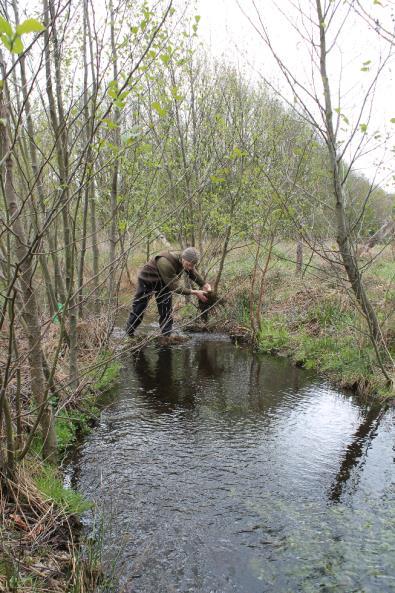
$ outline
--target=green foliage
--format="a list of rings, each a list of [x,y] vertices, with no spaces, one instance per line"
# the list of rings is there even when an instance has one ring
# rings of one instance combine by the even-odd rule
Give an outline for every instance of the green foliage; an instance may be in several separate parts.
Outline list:
[[[38,476],[35,477],[34,481],[39,491],[54,502],[59,507],[63,509],[66,514],[80,514],[92,507],[91,503],[88,501],[80,494],[71,489],[64,486],[61,479],[59,478],[57,470],[51,466],[44,465],[42,468]]]
[[[63,452],[67,447],[74,443],[76,438],[77,426],[76,422],[72,419],[67,411],[63,409],[62,416],[56,418],[55,427],[57,439],[58,449]]]
[[[13,31],[11,26],[6,19],[3,18],[5,17],[0,16],[0,33],[4,33],[5,34],[9,37],[12,37]]]
[[[45,28],[40,22],[35,19],[28,19],[19,24],[14,31],[10,23],[0,15],[0,38],[4,46],[12,53],[19,54],[24,51],[24,46],[21,37],[24,34],[43,31]]]
[[[101,392],[109,390],[114,384],[117,380],[122,366],[117,360],[111,360],[111,353],[107,352],[102,352],[98,359],[98,364],[100,364],[100,368],[94,371],[95,380],[94,385],[94,389]]]
[[[394,265],[392,261],[376,261],[373,266],[372,269],[376,275],[380,277],[382,280],[390,282],[394,280],[395,276],[395,272]]]
[[[180,309],[178,313],[182,319],[192,318],[190,317],[196,316],[196,308],[192,303],[188,303]]]
[[[268,352],[279,351],[290,346],[290,336],[286,326],[285,319],[281,316],[275,316],[277,317],[267,318],[262,321],[257,338],[257,342],[258,350],[262,352]]]
[[[29,18],[24,21],[18,25],[17,25],[16,29],[16,33],[19,35],[35,32],[40,32],[45,30],[45,28],[40,22],[35,19],[31,18]]]
[[[98,411],[96,407],[93,404],[93,400],[89,399],[85,399],[83,403],[83,410],[71,409],[73,410],[62,410],[61,415],[56,416],[55,427],[57,438],[58,450],[62,453],[75,444],[78,434],[88,434],[90,430],[89,423],[93,417],[95,417]]]
[[[77,438],[90,432],[92,419],[96,417],[98,413],[98,409],[94,403],[93,397],[86,397],[81,404],[81,409],[63,409],[59,415],[55,418],[55,429],[57,440],[58,451],[61,456],[65,454],[69,449],[75,445]],[[40,457],[42,453],[43,443],[42,439],[38,431],[34,437],[32,442],[31,451]]]
[[[308,335],[307,333],[301,332],[297,337],[297,346],[293,354],[294,360],[306,368],[318,370],[322,372],[328,372],[340,379],[348,380],[351,383],[362,377],[368,377],[372,370],[372,361],[374,354],[373,350],[367,347],[359,349],[355,345],[355,340],[354,336],[350,336],[339,333],[335,336],[326,335],[317,337]]]
[[[161,106],[161,104],[157,101],[156,101],[152,103],[151,106],[156,112],[159,116],[160,117],[164,117],[167,113],[167,109]]]

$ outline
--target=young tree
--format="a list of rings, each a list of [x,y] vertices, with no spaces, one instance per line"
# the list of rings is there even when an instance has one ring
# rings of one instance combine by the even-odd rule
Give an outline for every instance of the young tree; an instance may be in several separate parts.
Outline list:
[[[350,17],[350,10],[337,3],[318,0],[310,0],[301,6],[295,7],[298,21],[292,26],[297,28],[302,39],[308,44],[312,68],[311,87],[292,70],[275,46],[254,0],[251,0],[255,10],[256,20],[248,19],[271,52],[293,95],[293,108],[301,114],[313,127],[326,146],[332,189],[333,225],[335,229],[340,260],[355,298],[366,320],[370,336],[378,355],[378,359],[384,374],[390,381],[390,377],[381,359],[382,354],[387,357],[388,353],[386,349],[377,315],[369,299],[363,281],[357,256],[355,226],[349,216],[346,191],[347,182],[358,158],[364,153],[366,128],[365,117],[369,118],[377,82],[385,67],[391,54],[391,49],[379,64],[366,86],[353,123],[349,119],[343,111],[341,90],[337,90],[337,107],[332,106],[334,94],[329,67],[330,58],[335,51]],[[335,253],[334,265],[338,265],[338,260]],[[322,89],[317,90],[319,81]],[[285,91],[281,94],[285,99]],[[356,217],[362,216],[360,211]]]

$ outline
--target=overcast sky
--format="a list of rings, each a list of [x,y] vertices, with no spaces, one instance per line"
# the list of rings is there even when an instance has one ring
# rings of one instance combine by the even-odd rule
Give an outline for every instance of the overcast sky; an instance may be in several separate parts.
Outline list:
[[[310,0],[298,0],[305,14],[303,21],[290,0],[278,0],[277,7],[274,0],[255,0],[255,8],[253,0],[197,0],[189,2],[189,12],[200,15],[199,36],[212,55],[221,56],[239,65],[246,77],[255,80],[261,77],[268,79],[291,98],[291,92],[286,86],[269,50],[253,27],[262,30],[262,25],[267,29],[274,47],[298,79],[311,89],[314,83],[318,93],[321,88],[317,73],[313,76],[310,44],[302,39],[297,29],[305,28],[305,36],[309,35],[312,28],[308,20],[309,12],[316,4]],[[329,56],[328,62],[334,107],[339,107],[352,126],[359,116],[362,100],[380,62],[390,49],[390,44],[385,42],[358,17],[351,12]],[[360,123],[368,123],[370,133],[379,128],[382,133],[391,133],[393,137],[389,145],[393,147],[395,143],[395,124],[390,123],[391,118],[395,118],[395,47],[392,46],[392,56],[380,79],[375,92],[375,100],[369,113],[369,102]],[[393,31],[395,15],[395,3],[381,0],[382,6],[373,4],[373,0],[362,0],[363,5],[375,11],[374,16]],[[375,163],[380,163],[383,157],[383,150],[379,146],[357,162],[357,167],[371,179],[377,170]],[[381,165],[377,179],[381,184],[387,179],[386,187],[393,190],[388,184],[388,176],[395,171],[394,160],[389,152],[385,158],[387,167]],[[345,3],[339,1],[339,19],[331,24],[329,31],[335,31],[346,9]],[[350,128],[343,119],[344,137],[348,134]],[[188,5],[188,0],[178,0],[181,6]],[[314,9],[311,14],[315,18]]]

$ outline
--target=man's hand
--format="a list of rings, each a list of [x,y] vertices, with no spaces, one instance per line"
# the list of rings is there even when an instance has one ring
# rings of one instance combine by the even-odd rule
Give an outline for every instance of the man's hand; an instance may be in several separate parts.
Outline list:
[[[204,290],[192,290],[191,293],[192,295],[196,296],[199,300],[203,302],[207,302],[208,300]]]
[[[211,292],[212,290],[211,285],[209,283],[205,283],[203,287],[202,286],[202,291],[207,292]]]

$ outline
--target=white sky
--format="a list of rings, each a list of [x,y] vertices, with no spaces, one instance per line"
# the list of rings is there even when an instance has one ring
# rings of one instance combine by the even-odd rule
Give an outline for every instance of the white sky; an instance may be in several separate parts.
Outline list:
[[[317,93],[321,92],[321,85],[317,72],[313,75],[310,44],[302,39],[296,29],[301,27],[300,12],[293,7],[298,4],[306,13],[316,6],[314,0],[243,0],[174,0],[175,7],[192,15],[200,15],[199,38],[212,55],[236,63],[247,78],[253,81],[265,77],[292,102],[292,92],[288,88],[269,50],[243,12],[249,15],[255,25],[260,28],[259,18],[267,29],[274,47],[297,79],[311,89],[315,86]],[[389,51],[390,46],[352,14],[338,38],[328,60],[333,107],[339,107],[350,122],[349,126],[342,119],[343,137],[346,138],[359,115],[363,98],[384,53]],[[389,150],[395,146],[395,124],[390,124],[390,119],[395,117],[395,45],[393,45],[391,59],[382,74],[374,96],[373,106],[368,102],[359,123],[369,123],[369,135],[379,128],[383,138],[386,133],[393,135],[384,150],[382,140],[370,141],[368,153],[356,162],[355,168],[390,191],[395,192],[393,176],[395,172],[395,153]],[[381,5],[374,5],[374,0],[359,0],[389,30],[394,30],[395,20],[395,0],[380,0]],[[95,9],[100,13],[104,8],[103,0],[92,0]],[[339,5],[339,15],[343,14],[347,3],[343,0],[335,0],[334,4]],[[371,59],[370,72],[362,72],[363,63]],[[350,160],[356,145],[354,141],[346,157]],[[20,6],[31,6],[31,0],[20,0]],[[356,141],[362,140],[362,133],[357,133]],[[330,0],[322,0],[323,5]],[[254,2],[259,14],[255,11]]]
[[[268,79],[291,98],[291,94],[268,49],[243,12],[250,16],[256,26],[260,28],[259,19],[252,0],[193,0],[189,8],[191,14],[200,14],[199,36],[213,55],[222,57],[238,64],[247,77],[253,80],[263,77]],[[363,98],[383,55],[391,49],[389,45],[352,13],[337,40],[328,60],[333,103],[333,107],[339,107],[351,123],[356,122],[360,112]],[[309,88],[313,88],[313,80],[319,94],[321,87],[317,73],[312,75],[311,45],[302,39],[294,27],[301,25],[301,20],[293,6],[298,3],[307,14],[316,1],[306,0],[255,0],[263,24],[267,29],[274,47],[295,76]],[[395,46],[392,46],[392,57],[382,75],[376,89],[373,107],[369,102],[359,123],[369,123],[368,132],[379,130],[393,135],[388,145],[389,149],[395,145],[395,124],[390,124],[390,119],[395,117]],[[390,191],[394,191],[394,184],[389,182],[395,171],[394,153],[387,152],[385,156],[379,140],[368,154],[358,160],[355,167],[372,180],[377,172],[376,180]],[[374,13],[389,30],[394,29],[395,1],[381,0],[382,6],[373,4],[373,0],[361,0],[363,5]],[[369,73],[361,71],[364,62],[371,60]],[[342,119],[345,139],[351,128]],[[344,14],[345,4],[339,1],[339,15]],[[185,6],[189,0],[179,0],[178,5]],[[351,148],[348,158],[355,147],[355,142]],[[362,139],[359,132],[356,139]],[[333,31],[337,28],[333,22]]]

